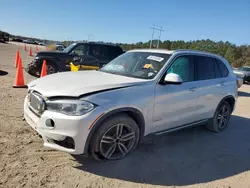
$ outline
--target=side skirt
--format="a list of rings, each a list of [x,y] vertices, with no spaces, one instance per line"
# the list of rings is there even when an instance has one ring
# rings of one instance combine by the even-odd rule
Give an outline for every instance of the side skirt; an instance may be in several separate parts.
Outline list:
[[[206,119],[198,121],[183,125],[168,129],[153,133],[153,134],[158,135],[159,135],[172,132],[180,130],[186,128],[195,126],[204,124],[209,122],[209,119]]]

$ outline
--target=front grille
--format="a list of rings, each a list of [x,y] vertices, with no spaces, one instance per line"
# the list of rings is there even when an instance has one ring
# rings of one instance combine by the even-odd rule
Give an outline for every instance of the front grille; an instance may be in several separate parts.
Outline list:
[[[32,92],[29,94],[28,103],[29,101],[29,106],[33,112],[37,114],[41,114],[44,110],[45,106],[45,103],[42,97],[42,96],[39,95],[39,94]]]

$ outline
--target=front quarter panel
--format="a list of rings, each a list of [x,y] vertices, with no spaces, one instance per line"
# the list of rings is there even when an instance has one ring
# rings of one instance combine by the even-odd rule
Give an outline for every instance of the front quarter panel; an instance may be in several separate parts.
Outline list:
[[[146,135],[150,133],[152,129],[152,117],[153,113],[154,97],[154,89],[153,84],[155,83],[147,83],[142,85],[127,87],[128,88],[117,89],[100,93],[85,97],[83,99],[94,103],[106,109],[106,113],[108,113],[114,110],[125,108],[132,108],[140,111],[144,117],[145,123],[145,130],[144,135]]]
[[[70,70],[69,66],[66,65],[70,65],[69,64],[72,59],[73,58],[71,58],[67,56],[63,57],[59,57],[45,56],[39,56],[39,59],[38,60],[40,61],[41,67],[42,65],[43,60],[46,60],[47,62],[51,62],[55,64],[57,67],[59,71],[68,71]]]

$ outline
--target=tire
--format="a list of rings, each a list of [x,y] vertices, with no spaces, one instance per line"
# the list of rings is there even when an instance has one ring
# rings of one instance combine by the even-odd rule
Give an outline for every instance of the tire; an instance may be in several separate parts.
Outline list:
[[[244,77],[243,80],[243,84],[246,84],[246,77]]]
[[[140,131],[138,126],[134,120],[125,114],[120,114],[122,115],[113,116],[104,121],[99,127],[94,134],[91,140],[90,145],[90,152],[92,156],[96,160],[100,161],[113,160],[119,160],[127,156],[133,152],[137,146],[139,142],[140,136]]]
[[[39,77],[39,71],[37,67],[37,64],[35,62],[31,62],[31,64],[30,62],[25,70],[28,74],[33,75],[31,76]]]
[[[212,131],[218,133],[223,131],[228,127],[228,123],[229,123],[232,111],[231,107],[227,101],[223,101],[217,108],[213,118],[211,121],[211,122],[208,123],[207,128]],[[223,109],[224,107],[224,111],[223,113]],[[223,114],[224,112],[224,116]]]
[[[58,67],[54,64],[56,63],[48,62],[46,63],[47,67],[47,74],[53,74],[58,72]]]

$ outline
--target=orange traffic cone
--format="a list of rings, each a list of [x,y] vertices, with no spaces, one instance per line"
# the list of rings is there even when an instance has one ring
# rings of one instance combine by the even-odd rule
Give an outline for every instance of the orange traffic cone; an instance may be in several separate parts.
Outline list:
[[[15,85],[14,83],[13,88],[27,88],[26,84],[25,86],[24,83],[24,78],[23,74],[22,61],[21,57],[19,57],[19,62],[17,67],[16,76]]]
[[[41,72],[40,77],[46,76],[47,74],[46,64],[46,60],[43,60],[43,63]]]
[[[32,48],[30,46],[29,55],[30,56],[32,56]]]
[[[16,55],[15,64],[15,68],[17,68],[19,60],[20,54],[19,50],[17,50]]]
[[[19,63],[20,63],[21,60],[22,62],[21,57],[19,54],[18,60],[16,66],[17,69]]]
[[[39,50],[37,44],[36,47],[36,52],[40,51]]]
[[[26,44],[24,44],[24,49],[26,52],[27,49]]]

